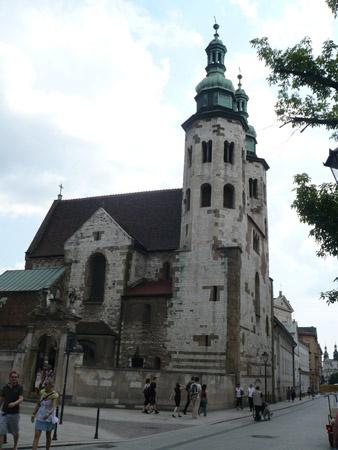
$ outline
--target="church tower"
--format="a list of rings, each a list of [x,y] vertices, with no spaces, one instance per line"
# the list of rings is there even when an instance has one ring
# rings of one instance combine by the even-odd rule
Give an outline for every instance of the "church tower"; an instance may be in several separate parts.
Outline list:
[[[174,355],[171,368],[175,370],[186,369],[212,374],[223,373],[225,386],[232,387],[234,382],[253,383],[261,376],[262,365],[261,356],[265,351],[271,356],[271,283],[269,277],[266,190],[266,177],[267,163],[256,155],[256,132],[248,122],[248,96],[242,87],[242,75],[238,75],[238,90],[226,76],[225,57],[227,49],[218,35],[219,24],[214,24],[214,37],[205,50],[207,55],[206,77],[197,85],[195,98],[197,110],[182,126],[185,132],[185,148],[180,248],[177,255],[175,286],[176,296],[173,302],[169,323],[173,341],[172,351]]]

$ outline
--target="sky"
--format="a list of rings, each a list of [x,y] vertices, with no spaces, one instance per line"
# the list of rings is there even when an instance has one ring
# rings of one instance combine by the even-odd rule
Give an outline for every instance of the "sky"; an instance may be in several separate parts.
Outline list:
[[[309,228],[301,223],[290,206],[294,198],[293,175],[306,171],[315,183],[333,182],[331,171],[323,166],[329,149],[337,146],[326,130],[307,130],[302,133],[278,124],[274,111],[276,92],[266,81],[268,72],[249,43],[252,38],[267,36],[273,47],[282,48],[295,44],[306,35],[310,35],[316,52],[320,51],[323,40],[330,38],[338,41],[337,24],[323,0],[214,0],[189,2],[177,0],[0,0],[0,274],[9,269],[23,268],[25,252],[52,202],[56,198],[62,182],[64,199],[139,191],[182,187],[184,134],[181,124],[195,112],[195,86],[205,76],[206,56],[204,50],[213,36],[214,16],[220,26],[219,33],[228,50],[225,61],[226,75],[236,85],[239,68],[243,76],[242,83],[249,97],[249,120],[258,133],[257,154],[268,162],[268,198],[270,254],[270,275],[273,279],[275,296],[281,290],[293,306],[299,326],[316,326],[321,347],[327,344],[330,355],[338,338],[338,305],[327,306],[319,297],[321,291],[332,289],[337,272],[337,260],[329,257],[320,259],[316,256],[317,246],[308,236]]]

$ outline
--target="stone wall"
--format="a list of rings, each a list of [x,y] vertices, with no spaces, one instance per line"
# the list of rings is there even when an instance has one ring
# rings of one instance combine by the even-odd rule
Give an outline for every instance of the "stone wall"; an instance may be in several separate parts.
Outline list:
[[[168,371],[151,372],[146,370],[126,369],[118,369],[108,370],[96,368],[82,367],[76,367],[74,371],[74,387],[72,400],[72,404],[101,405],[120,407],[142,408],[143,404],[143,388],[146,377],[157,376],[157,396],[158,404],[160,409],[172,408],[174,405],[169,400],[169,396],[177,381],[185,385],[189,381],[192,375],[199,376],[201,382],[207,384],[209,398],[208,399],[208,409],[213,410],[233,406],[234,400],[232,388],[233,382],[232,378],[215,374],[189,373],[180,373]],[[183,391],[182,400],[182,405],[184,406],[186,396]]]

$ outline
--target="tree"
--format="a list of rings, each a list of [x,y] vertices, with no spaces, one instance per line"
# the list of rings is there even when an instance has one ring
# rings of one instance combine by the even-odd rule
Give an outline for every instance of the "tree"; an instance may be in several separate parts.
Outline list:
[[[285,50],[272,49],[266,37],[251,40],[253,47],[257,49],[259,59],[263,60],[271,72],[268,78],[269,84],[278,86],[278,95],[275,109],[278,119],[282,122],[282,126],[290,124],[294,127],[299,127],[302,133],[307,127],[316,127],[321,126],[332,132],[332,138],[338,141],[338,46],[331,40],[325,41],[320,55],[314,56],[310,37],[306,37],[294,46]],[[306,174],[295,175],[296,198],[291,206],[296,210],[301,222],[307,223],[311,227],[310,234],[320,246],[317,255],[321,257],[327,255],[338,256],[338,190],[337,185],[328,183],[317,186],[311,183],[310,177]],[[329,304],[338,301],[338,289],[321,293],[321,298],[325,299]],[[335,17],[338,13],[338,0],[325,0]]]
[[[317,253],[318,257],[323,257],[327,255],[338,256],[338,185],[334,183],[326,183],[319,186],[311,184],[311,180],[307,174],[296,175],[294,181],[297,187],[295,188],[296,196],[292,206],[296,210],[301,222],[306,223],[312,227],[309,234],[313,237],[319,246]],[[329,304],[338,301],[338,290],[331,290],[326,292],[321,292],[321,298],[325,299]],[[334,281],[338,281],[337,277]]]

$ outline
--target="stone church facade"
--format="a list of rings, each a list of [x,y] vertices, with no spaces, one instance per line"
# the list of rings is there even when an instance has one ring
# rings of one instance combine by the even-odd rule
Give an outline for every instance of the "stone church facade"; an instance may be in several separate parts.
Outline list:
[[[70,332],[76,334],[78,345],[71,354],[68,392],[75,403],[97,403],[135,405],[142,403],[142,384],[146,375],[158,376],[159,400],[168,398],[168,393],[176,381],[185,382],[193,375],[198,375],[208,386],[211,408],[232,405],[234,384],[240,382],[244,387],[251,383],[264,384],[264,364],[261,356],[266,351],[271,357],[272,327],[272,286],[269,271],[266,183],[267,162],[256,154],[256,133],[248,121],[248,96],[242,88],[240,74],[237,90],[225,76],[224,58],[227,50],[219,37],[216,23],[214,38],[207,47],[207,75],[196,88],[197,111],[183,125],[185,135],[183,188],[68,200],[59,197],[51,207],[26,253],[26,271],[33,274],[38,270],[63,268],[62,281],[56,292],[52,283],[46,291],[52,300],[40,306],[40,313],[32,311],[29,332],[21,343],[23,367],[27,367],[27,360],[33,361],[40,340],[46,336],[53,341],[55,370],[60,387],[64,376],[66,335]],[[268,389],[271,389],[271,364],[268,364]]]

